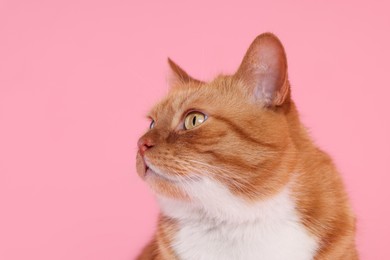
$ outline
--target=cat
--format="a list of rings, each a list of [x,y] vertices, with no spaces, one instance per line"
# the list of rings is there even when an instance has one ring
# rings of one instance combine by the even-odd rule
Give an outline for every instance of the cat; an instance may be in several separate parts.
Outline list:
[[[330,157],[314,145],[300,121],[296,107],[291,98],[290,85],[288,79],[286,55],[281,41],[271,33],[265,33],[258,36],[250,46],[235,74],[231,75],[220,75],[210,82],[204,82],[193,78],[169,58],[168,60],[173,76],[170,82],[171,88],[167,96],[150,111],[149,116],[151,121],[150,128],[139,140],[136,164],[138,173],[156,195],[161,211],[156,232],[151,242],[146,246],[137,259],[141,260],[158,259],[210,260],[223,259],[307,260],[311,259],[352,260],[359,259],[355,244],[355,218],[347,197],[341,178]]]

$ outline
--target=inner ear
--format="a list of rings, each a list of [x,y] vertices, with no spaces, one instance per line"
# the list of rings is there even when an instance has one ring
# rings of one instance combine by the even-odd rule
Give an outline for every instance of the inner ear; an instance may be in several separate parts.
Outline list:
[[[192,77],[178,65],[172,60],[169,57],[168,59],[168,63],[171,69],[172,74],[170,80],[170,86],[175,85],[178,83],[187,83],[191,82],[198,83],[203,83],[199,80],[195,79]]]
[[[287,74],[287,60],[283,46],[277,37],[270,33],[265,33],[260,35],[253,41],[244,57],[242,62],[235,76],[242,80],[249,91],[256,101],[260,101],[268,105],[282,105],[289,97],[289,86]]]

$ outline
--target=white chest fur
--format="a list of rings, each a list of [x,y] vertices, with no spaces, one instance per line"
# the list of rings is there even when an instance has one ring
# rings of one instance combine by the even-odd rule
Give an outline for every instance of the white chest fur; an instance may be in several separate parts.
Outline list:
[[[199,182],[187,184],[186,189],[194,197],[195,203],[185,203],[165,198],[159,198],[163,213],[174,218],[179,221],[179,230],[173,239],[172,247],[179,258],[185,260],[200,259],[215,260],[222,259],[226,260],[231,259],[249,260],[253,259],[276,260],[306,260],[313,259],[318,245],[316,239],[308,233],[300,221],[295,208],[295,204],[289,193],[288,187],[274,197],[258,203],[250,205],[241,199],[233,195],[223,185],[208,179],[204,179]]]

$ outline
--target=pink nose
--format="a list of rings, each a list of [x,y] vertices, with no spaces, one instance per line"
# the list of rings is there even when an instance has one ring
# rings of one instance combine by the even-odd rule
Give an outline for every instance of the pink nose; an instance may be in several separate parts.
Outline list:
[[[153,147],[154,145],[153,141],[151,140],[153,139],[147,138],[141,138],[139,139],[137,144],[138,144],[139,151],[142,156],[144,156],[145,151]]]

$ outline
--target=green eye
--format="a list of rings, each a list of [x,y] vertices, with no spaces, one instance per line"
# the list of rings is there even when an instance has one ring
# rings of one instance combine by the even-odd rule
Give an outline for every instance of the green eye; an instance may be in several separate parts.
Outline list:
[[[205,114],[198,112],[190,112],[186,117],[184,123],[184,128],[187,130],[194,128],[203,123],[207,118]]]

